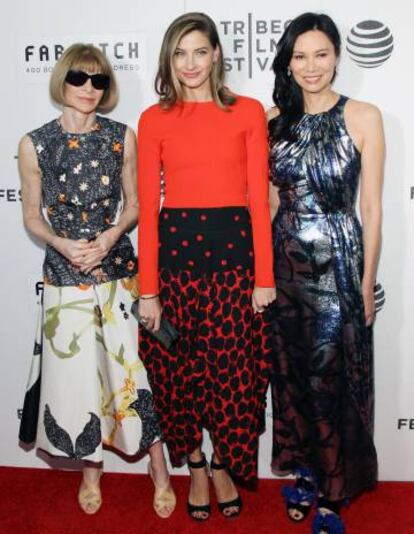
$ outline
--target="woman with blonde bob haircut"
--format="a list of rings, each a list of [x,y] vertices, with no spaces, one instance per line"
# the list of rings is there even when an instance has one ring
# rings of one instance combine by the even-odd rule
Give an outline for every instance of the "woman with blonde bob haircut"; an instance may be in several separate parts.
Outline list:
[[[79,71],[95,71],[109,77],[109,86],[105,89],[97,107],[96,111],[103,113],[107,113],[114,109],[118,101],[118,88],[112,67],[105,55],[97,48],[91,45],[79,43],[71,46],[67,49],[54,68],[51,75],[49,87],[51,99],[58,105],[65,106],[65,87],[67,74],[70,70]]]
[[[127,233],[136,223],[138,212],[136,188],[136,145],[134,132],[125,125],[96,114],[97,110],[108,111],[116,105],[117,87],[110,63],[98,49],[90,45],[76,44],[67,49],[58,61],[51,78],[50,93],[53,100],[63,107],[60,117],[25,135],[19,144],[19,169],[21,174],[24,223],[28,231],[47,246],[43,268],[44,286],[40,328],[36,339],[33,362],[25,399],[20,431],[21,441],[34,444],[49,454],[83,461],[83,475],[78,496],[79,505],[85,513],[95,514],[101,506],[100,478],[102,473],[103,444],[126,455],[149,452],[151,459],[149,469],[155,485],[154,508],[159,517],[168,517],[175,507],[175,496],[170,485],[161,443],[159,425],[152,404],[152,395],[145,370],[138,356],[136,323],[130,314],[131,305],[138,295],[137,264],[134,250]]]
[[[208,519],[211,512],[206,459],[201,449],[203,428],[209,432],[214,449],[210,466],[220,512],[227,518],[240,515],[242,503],[230,474],[252,481],[257,475],[258,437],[262,429],[269,366],[266,324],[262,312],[275,298],[272,259],[270,215],[268,196],[267,130],[263,107],[256,100],[231,93],[224,85],[223,54],[215,23],[204,13],[188,13],[173,21],[165,34],[161,50],[156,85],[160,101],[143,112],[139,124],[138,192],[141,211],[139,229],[139,261],[141,294],[139,304],[139,313],[144,327],[141,332],[140,350],[154,393],[154,402],[173,466],[178,466],[187,461],[192,476],[187,509],[191,518],[201,522]],[[179,338],[169,351],[152,334],[160,328],[162,314],[178,332]],[[160,176],[162,170],[165,182],[165,200],[160,214]]]

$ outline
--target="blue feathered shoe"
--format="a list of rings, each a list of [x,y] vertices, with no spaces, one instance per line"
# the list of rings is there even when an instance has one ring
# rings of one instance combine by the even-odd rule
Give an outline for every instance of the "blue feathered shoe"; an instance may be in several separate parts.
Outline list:
[[[317,497],[317,484],[312,470],[305,468],[301,468],[295,471],[296,480],[293,486],[284,486],[281,491],[286,504],[287,515],[293,522],[303,522],[309,514],[312,506],[315,502]]]
[[[312,523],[312,534],[345,534],[345,526],[340,516],[339,516],[341,505],[346,505],[347,503],[343,501],[332,502],[320,497],[318,500],[318,511]],[[327,511],[323,513],[322,509],[326,509]]]

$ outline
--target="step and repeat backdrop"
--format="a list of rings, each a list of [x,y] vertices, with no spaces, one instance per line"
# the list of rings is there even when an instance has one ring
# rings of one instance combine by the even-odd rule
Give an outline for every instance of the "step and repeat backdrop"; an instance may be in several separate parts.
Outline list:
[[[367,2],[356,0],[297,0],[293,2],[200,0],[155,0],[91,1],[21,0],[4,6],[1,24],[1,69],[2,121],[0,151],[0,277],[1,305],[0,412],[0,465],[49,468],[51,462],[34,450],[24,450],[18,443],[19,418],[30,364],[39,306],[42,292],[41,269],[44,249],[25,232],[22,223],[20,187],[17,166],[17,144],[23,134],[58,116],[60,111],[48,99],[48,80],[56,60],[67,46],[78,41],[92,43],[101,48],[111,60],[119,82],[121,99],[111,116],[135,128],[141,111],[156,100],[153,83],[163,33],[173,18],[187,11],[205,11],[216,21],[222,38],[229,86],[236,92],[258,98],[265,107],[271,107],[272,80],[271,66],[277,43],[289,20],[305,11],[325,12],[339,25],[343,40],[343,50],[335,88],[341,93],[376,104],[383,112],[387,142],[387,157],[385,177],[383,246],[378,281],[386,292],[375,325],[376,386],[376,436],[382,480],[414,480],[414,252],[414,180],[413,176],[414,116],[412,109],[412,60],[414,9],[402,0]],[[271,433],[271,413],[269,404],[268,429],[261,439],[260,472],[262,477],[270,477]],[[125,463],[113,453],[106,452],[106,470],[144,472],[144,463]]]

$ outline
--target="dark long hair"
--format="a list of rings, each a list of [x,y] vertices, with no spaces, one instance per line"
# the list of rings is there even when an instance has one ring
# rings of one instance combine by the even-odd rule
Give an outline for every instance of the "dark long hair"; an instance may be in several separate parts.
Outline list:
[[[311,30],[318,30],[324,33],[333,44],[336,56],[339,57],[341,48],[341,38],[337,27],[331,18],[327,15],[308,12],[300,15],[291,21],[278,43],[277,50],[272,66],[275,77],[273,100],[279,111],[279,116],[269,122],[269,128],[272,140],[293,140],[292,130],[304,113],[304,103],[302,90],[292,77],[288,73],[288,69],[292,56],[295,43],[299,36]],[[335,79],[335,72],[331,82]]]
[[[193,31],[200,31],[208,38],[213,49],[219,48],[219,56],[217,61],[213,65],[210,75],[210,83],[213,100],[222,108],[226,108],[237,100],[224,85],[224,79],[225,75],[223,53],[222,47],[216,25],[212,19],[206,14],[197,12],[182,14],[172,22],[168,28],[164,36],[160,53],[158,70],[155,81],[155,89],[160,98],[161,105],[165,108],[170,108],[178,101],[183,100],[183,92],[180,84],[174,72],[173,61],[174,54],[179,42],[184,36]]]

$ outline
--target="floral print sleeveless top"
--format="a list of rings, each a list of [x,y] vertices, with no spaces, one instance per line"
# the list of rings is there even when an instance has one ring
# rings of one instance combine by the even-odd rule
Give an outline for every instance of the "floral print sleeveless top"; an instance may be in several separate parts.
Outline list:
[[[124,154],[124,140],[127,126],[110,119],[98,116],[94,127],[89,133],[75,134],[64,131],[58,120],[54,120],[33,131],[28,134],[33,143],[41,172],[43,205],[52,228],[58,236],[76,240],[93,240],[100,234],[114,225],[122,198],[121,177]],[[99,267],[88,274],[78,273],[67,259],[50,246],[46,246],[46,251],[43,272],[45,282],[57,286],[92,285],[135,275],[137,271],[137,263],[133,247],[128,236],[123,234]]]

